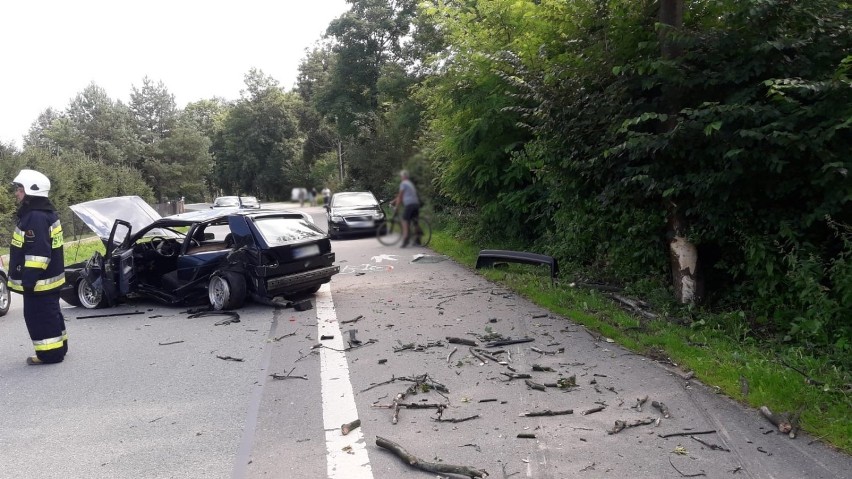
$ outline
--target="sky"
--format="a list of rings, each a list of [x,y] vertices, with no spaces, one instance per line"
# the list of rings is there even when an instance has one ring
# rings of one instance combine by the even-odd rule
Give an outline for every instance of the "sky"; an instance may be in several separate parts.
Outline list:
[[[349,9],[344,0],[5,0],[0,6],[0,141],[22,147],[22,138],[41,112],[50,107],[63,112],[76,95],[93,83],[104,89],[113,100],[129,103],[132,87],[141,88],[146,76],[156,83],[162,81],[180,109],[190,102],[215,97],[236,100],[245,87],[244,78],[250,69],[257,68],[278,81],[280,86],[290,90],[295,84],[298,66],[308,48],[319,40],[330,22]]]

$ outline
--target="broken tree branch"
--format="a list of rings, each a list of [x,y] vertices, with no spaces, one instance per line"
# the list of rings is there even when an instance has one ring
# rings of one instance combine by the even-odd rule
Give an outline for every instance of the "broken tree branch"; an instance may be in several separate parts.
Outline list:
[[[441,417],[434,418],[432,419],[438,422],[458,423],[463,422],[481,417],[477,414],[472,416],[461,418],[450,418],[446,419]]]
[[[556,354],[564,352],[564,348],[560,348],[559,350],[555,351],[548,351],[542,350],[536,347],[530,347],[530,350],[534,352],[538,353],[542,355],[556,355]]]
[[[545,391],[546,387],[543,385],[535,382],[530,379],[525,379],[525,382],[527,386],[531,389],[533,389],[541,391]]]
[[[510,381],[514,379],[531,379],[531,375],[524,373],[511,373],[501,372],[500,374],[507,376],[509,379],[506,381]]]
[[[357,419],[353,421],[342,425],[341,427],[341,431],[342,435],[346,435],[350,432],[357,428],[361,425],[361,423],[360,419]]]
[[[787,414],[773,414],[767,406],[762,406],[760,409],[761,414],[773,424],[777,427],[778,431],[787,434],[793,430],[793,425]]]
[[[243,360],[243,358],[238,358],[230,356],[223,356],[217,355],[216,357],[223,360],[233,361],[238,362],[242,362]]]
[[[552,416],[573,414],[573,409],[562,410],[554,411],[548,409],[543,411],[534,411],[526,413],[523,413],[518,416],[522,417],[535,417]]]
[[[476,352],[479,355],[487,359],[499,364],[501,363],[506,364],[503,362],[493,354],[478,348],[474,348]]]
[[[459,348],[455,348],[448,354],[446,362],[449,363],[451,358],[453,355],[458,349]]]
[[[293,336],[299,331],[294,331],[294,332],[277,337],[272,339],[272,341],[277,342],[284,338]]]
[[[435,409],[442,410],[449,406],[448,404],[438,403],[403,403],[398,401],[393,404],[372,404],[372,407],[376,408],[380,408],[389,409],[396,407],[408,409]],[[398,399],[404,399],[403,397]]]
[[[669,418],[670,416],[669,410],[668,408],[664,403],[656,401],[652,401],[652,406],[660,411],[664,418]]]
[[[599,412],[605,409],[605,406],[597,406],[599,407],[592,408],[582,412],[581,415],[586,415],[594,413]]]
[[[521,338],[519,339],[512,339],[500,340],[488,343],[485,347],[496,347],[529,342],[533,342],[535,340],[532,338]]]
[[[469,351],[474,357],[480,361],[481,365],[487,364],[488,363],[488,359],[483,356],[476,351],[475,348],[471,347],[470,346]]]
[[[398,379],[394,376],[391,376],[393,377],[389,380],[378,383],[373,384],[366,388],[361,390],[360,392],[362,393],[379,386],[390,384],[394,382]]]
[[[614,293],[608,295],[613,299],[620,304],[626,309],[642,316],[648,319],[656,319],[657,315],[647,310],[637,301],[623,296],[619,294]]]
[[[731,452],[730,449],[725,448],[725,447],[714,444],[709,443],[703,440],[692,435],[687,436],[694,440],[711,449],[712,450],[720,450],[726,452]]]
[[[788,368],[802,375],[805,379],[805,383],[813,386],[821,387],[825,385],[825,383],[814,379],[807,374],[801,370],[793,366],[788,363],[781,357],[776,355],[777,360],[783,365]]]
[[[700,435],[707,434],[712,434],[718,432],[715,430],[707,430],[703,431],[691,431],[675,433],[662,434],[658,434],[658,437],[663,438],[675,437],[680,436]]]
[[[671,456],[668,457],[670,464],[681,476],[687,478],[691,477],[706,476],[706,473],[702,471],[702,472],[697,473],[693,474],[686,474],[682,472],[675,466],[671,460]]]
[[[429,463],[411,454],[398,444],[382,437],[376,436],[376,445],[389,451],[404,461],[410,466],[423,471],[437,473],[457,474],[471,478],[483,478],[488,476],[487,471],[475,469],[471,467],[446,464],[442,463]]]
[[[301,375],[293,376],[292,373],[295,369],[295,367],[289,371],[286,375],[281,375],[274,373],[269,375],[274,379],[278,380],[291,379],[301,379],[306,380],[308,379],[306,375]]]
[[[642,407],[646,401],[650,398],[647,395],[642,398],[637,398],[637,403],[633,406],[632,407],[636,409],[638,412],[642,412]]]
[[[355,317],[355,318],[347,320],[340,321],[339,323],[342,324],[354,323],[363,318],[363,315],[359,315]]]
[[[630,428],[645,425],[651,424],[655,422],[654,418],[649,417],[644,419],[639,419],[629,423],[623,420],[616,420],[614,425],[612,429],[607,430],[608,434],[613,434],[617,433],[626,428]]]
[[[576,375],[571,376],[566,378],[565,377],[557,379],[556,383],[545,383],[544,385],[548,387],[555,387],[561,389],[566,389],[578,386],[576,385]]]
[[[451,344],[461,344],[474,347],[478,346],[477,342],[472,340],[468,339],[453,337],[446,337],[447,342]]]

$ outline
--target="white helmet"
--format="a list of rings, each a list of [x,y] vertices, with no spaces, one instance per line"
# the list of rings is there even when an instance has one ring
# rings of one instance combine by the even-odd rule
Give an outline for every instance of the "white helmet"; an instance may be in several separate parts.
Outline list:
[[[45,175],[37,171],[28,169],[22,169],[15,178],[12,183],[23,187],[26,195],[35,196],[48,197],[48,193],[51,187],[51,182]]]

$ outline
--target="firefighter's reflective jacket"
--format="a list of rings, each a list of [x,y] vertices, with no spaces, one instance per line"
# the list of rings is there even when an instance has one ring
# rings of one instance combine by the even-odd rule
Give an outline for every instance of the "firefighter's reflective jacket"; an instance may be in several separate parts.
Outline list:
[[[8,285],[11,290],[19,293],[34,294],[57,293],[65,281],[64,268],[63,236],[61,224],[55,208],[46,197],[28,196],[17,212],[18,220],[13,235],[10,248],[10,259],[8,275]]]

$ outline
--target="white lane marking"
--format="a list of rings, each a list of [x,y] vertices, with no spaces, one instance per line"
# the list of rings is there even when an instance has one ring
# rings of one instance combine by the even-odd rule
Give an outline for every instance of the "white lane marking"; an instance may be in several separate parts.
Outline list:
[[[331,340],[320,340],[325,347],[320,349],[323,417],[326,436],[327,458],[327,478],[332,479],[373,479],[365,442],[361,429],[357,428],[346,436],[342,435],[340,426],[358,418],[353,389],[350,380],[344,345],[331,294],[330,285],[326,282],[315,296],[318,325],[318,337],[333,336]]]

